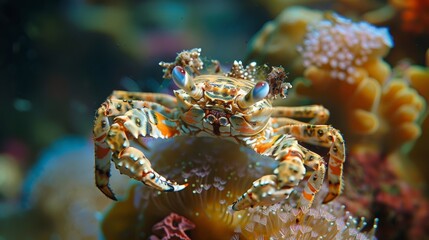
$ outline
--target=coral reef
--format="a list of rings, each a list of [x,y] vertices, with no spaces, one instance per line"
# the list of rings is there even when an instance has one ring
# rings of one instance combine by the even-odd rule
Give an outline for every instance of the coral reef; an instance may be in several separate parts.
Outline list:
[[[407,162],[403,155],[396,154],[388,156],[383,155],[376,149],[368,149],[368,147],[360,146],[350,150],[349,157],[349,165],[345,170],[345,187],[343,195],[339,198],[339,202],[345,204],[350,212],[362,216],[370,217],[373,216],[382,216],[379,226],[380,237],[383,239],[425,239],[428,235],[427,228],[428,230],[429,208],[429,203],[420,189],[403,180],[406,176],[398,175],[398,168],[393,161]],[[408,172],[416,173],[418,170],[408,168]],[[402,166],[401,172],[407,171]]]
[[[125,200],[116,203],[106,213],[102,221],[102,231],[106,239],[131,238],[145,239],[152,235],[152,226],[157,226],[167,216],[174,213],[190,220],[196,227],[188,232],[189,239],[311,239],[317,236],[329,239],[337,238],[344,239],[354,238],[359,239],[373,239],[375,228],[367,228],[363,231],[365,224],[363,220],[354,218],[339,204],[335,202],[325,205],[321,204],[323,198],[317,198],[313,207],[302,211],[295,208],[300,194],[293,194],[283,205],[279,204],[268,207],[256,207],[245,211],[233,212],[228,208],[232,201],[244,191],[250,183],[273,167],[273,162],[235,144],[210,138],[186,138],[182,137],[164,141],[156,141],[149,144],[152,151],[148,153],[157,169],[172,179],[189,182],[189,187],[179,192],[164,193],[139,185],[133,185]]]

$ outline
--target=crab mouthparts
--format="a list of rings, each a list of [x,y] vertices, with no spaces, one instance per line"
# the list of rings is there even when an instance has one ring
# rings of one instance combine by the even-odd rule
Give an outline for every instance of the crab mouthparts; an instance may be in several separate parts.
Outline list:
[[[218,136],[220,136],[220,124],[217,122],[216,122],[212,124],[213,128],[213,133]]]

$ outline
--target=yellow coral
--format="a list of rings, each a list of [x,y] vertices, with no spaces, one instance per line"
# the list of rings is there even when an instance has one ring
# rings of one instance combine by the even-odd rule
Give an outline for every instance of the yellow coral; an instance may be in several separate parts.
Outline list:
[[[366,135],[375,132],[379,125],[379,123],[373,111],[376,107],[381,91],[379,82],[373,78],[368,77],[368,73],[363,69],[356,70],[356,82],[351,84],[344,81],[337,81],[331,77],[328,70],[320,69],[311,65],[304,73],[305,78],[311,81],[302,79],[295,81],[294,85],[297,93],[302,95],[309,96],[313,99],[319,101],[325,106],[330,108],[334,117],[337,116],[341,118],[341,121],[338,120],[339,128],[354,134],[361,135]],[[333,98],[326,97],[331,95]]]
[[[429,48],[426,52],[426,67],[422,66],[412,66],[405,70],[404,74],[406,79],[407,79],[412,87],[415,88],[418,93],[424,97],[427,104],[429,101]],[[427,144],[429,141],[429,118],[422,119],[418,120],[422,123],[422,134],[411,151],[410,154],[410,159],[413,159],[413,162],[421,169],[428,169],[429,166],[426,155],[427,153]],[[429,174],[424,174],[425,179],[426,177],[426,182],[429,182]],[[428,111],[426,108],[425,117],[428,115]]]
[[[380,131],[385,137],[387,145],[388,143],[388,148],[393,149],[404,144],[405,143],[417,139],[421,133],[420,123],[418,121],[425,109],[425,101],[415,90],[411,88],[403,81],[399,79],[400,80],[392,80],[384,87],[380,105],[378,110],[378,114],[385,124],[381,124],[388,129],[380,129]]]

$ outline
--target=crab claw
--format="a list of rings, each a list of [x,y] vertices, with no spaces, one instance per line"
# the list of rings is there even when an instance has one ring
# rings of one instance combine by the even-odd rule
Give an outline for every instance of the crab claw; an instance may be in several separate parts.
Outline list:
[[[118,156],[119,160],[117,165],[121,173],[125,174],[139,181],[141,181],[145,184],[158,190],[163,191],[176,192],[184,189],[188,184],[178,184],[167,179],[152,169],[151,164],[141,151],[137,149],[132,147],[128,147],[121,151]]]
[[[117,199],[115,195],[111,189],[110,186],[106,185],[107,186],[101,186],[97,187],[99,188],[101,192],[103,192],[106,196],[115,201],[117,201]]]
[[[259,81],[261,82],[256,83],[252,90],[247,93],[246,95],[242,96],[237,99],[237,104],[238,104],[240,108],[245,109],[249,107],[259,101],[265,98],[269,93],[270,88],[268,83],[264,81]]]
[[[277,177],[274,175],[266,175],[257,180],[253,182],[252,187],[245,193],[241,196],[232,204],[231,209],[234,211],[238,211],[257,206],[268,206],[280,202],[284,199],[288,197],[291,192],[292,192],[293,188],[287,189],[279,189],[277,183]]]
[[[200,99],[202,96],[202,90],[200,87],[196,86],[193,80],[192,76],[191,76],[186,72],[184,68],[180,66],[176,66],[172,71],[172,78],[176,85],[187,93],[193,98],[196,99]]]

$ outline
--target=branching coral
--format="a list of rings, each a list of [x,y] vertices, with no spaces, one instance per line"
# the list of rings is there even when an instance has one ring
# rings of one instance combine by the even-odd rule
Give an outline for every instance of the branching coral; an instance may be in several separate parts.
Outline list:
[[[246,189],[248,184],[265,172],[270,171],[272,162],[255,154],[243,152],[235,144],[210,138],[195,139],[183,138],[176,138],[167,142],[151,144],[156,153],[152,151],[154,165],[162,172],[170,173],[169,177],[193,183],[182,191],[173,193],[163,193],[149,189],[143,186],[134,185],[125,201],[117,202],[107,213],[103,220],[102,227],[105,239],[116,239],[121,237],[146,239],[151,233],[153,226],[173,212],[178,214],[190,220],[196,226],[187,235],[192,239],[311,239],[315,237],[347,239],[372,239],[375,229],[370,232],[361,232],[365,222],[352,217],[337,203],[322,205],[322,199],[318,198],[312,208],[303,211],[296,209],[296,204],[300,194],[293,194],[284,205],[277,204],[270,207],[256,207],[245,211],[233,212],[227,206]]]

